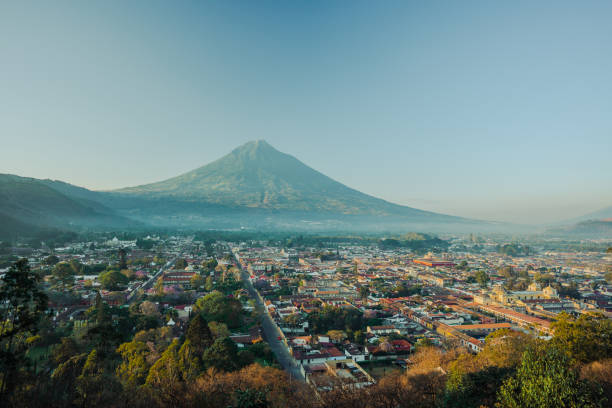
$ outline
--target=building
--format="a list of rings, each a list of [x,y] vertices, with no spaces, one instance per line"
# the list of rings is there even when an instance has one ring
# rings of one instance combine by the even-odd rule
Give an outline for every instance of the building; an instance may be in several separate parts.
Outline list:
[[[329,391],[337,387],[348,388],[360,388],[375,384],[375,380],[355,361],[351,359],[344,359],[342,360],[330,361],[305,367],[305,372],[306,382],[312,386],[317,393],[322,392]]]
[[[191,289],[191,280],[197,273],[193,271],[175,270],[165,271],[162,277],[163,287],[174,286],[180,286],[186,289]]]

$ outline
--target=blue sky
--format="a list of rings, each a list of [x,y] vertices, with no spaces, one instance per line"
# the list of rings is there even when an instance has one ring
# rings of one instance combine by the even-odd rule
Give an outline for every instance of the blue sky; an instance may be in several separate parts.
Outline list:
[[[0,2],[0,172],[61,180],[100,190],[158,181],[206,164],[248,140],[263,139],[329,176],[359,190],[401,204],[462,216],[530,223],[553,222],[612,206],[612,3],[604,1],[493,2],[447,1],[319,1],[219,1],[199,2],[137,1],[71,2]]]

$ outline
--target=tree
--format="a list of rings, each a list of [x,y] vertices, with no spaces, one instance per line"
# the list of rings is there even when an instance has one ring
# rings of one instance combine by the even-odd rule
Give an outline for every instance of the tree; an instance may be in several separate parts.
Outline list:
[[[457,359],[450,363],[448,370],[448,376],[443,397],[443,406],[460,408],[467,407],[478,407],[485,406],[492,407],[496,400],[496,395],[499,387],[503,381],[512,371],[508,368],[493,366],[487,366],[486,363],[476,356],[469,354],[462,354]]]
[[[221,322],[226,324],[230,327],[240,327],[242,320],[242,304],[236,298],[224,296],[221,292],[215,291],[197,300],[195,307],[196,311],[201,313],[205,320]]]
[[[186,340],[178,351],[178,365],[182,378],[187,381],[191,382],[201,373],[203,366],[202,358],[203,354],[198,352],[191,342],[190,340]]]
[[[208,291],[212,291],[214,288],[214,282],[213,278],[209,276],[209,277],[206,278],[205,286],[205,290]]]
[[[52,275],[54,279],[63,285],[73,284],[75,274],[74,270],[69,263],[65,262],[60,262],[55,265],[52,271]]]
[[[111,290],[118,290],[125,286],[130,281],[126,276],[119,272],[114,270],[111,270],[101,275],[99,278],[101,285],[104,289]]]
[[[108,375],[104,368],[104,362],[97,350],[93,349],[87,357],[80,376],[76,380],[76,385],[79,395],[79,401],[81,406],[106,406],[111,405],[118,392],[118,385],[116,380],[112,375]]]
[[[59,365],[66,361],[72,357],[78,354],[78,345],[72,337],[62,337],[60,343],[53,347],[52,354],[52,358],[55,363]]]
[[[84,365],[87,358],[87,353],[83,353],[71,357],[56,368],[51,375],[52,385],[57,396],[56,398],[60,400],[73,401],[76,397],[75,384],[82,371]],[[47,401],[48,404],[51,401]]]
[[[230,332],[226,324],[213,321],[209,323],[208,324],[211,332],[214,339],[226,337],[229,337],[231,333]]]
[[[72,259],[68,262],[73,271],[73,275],[82,274],[84,270],[84,268],[82,264],[76,259]]]
[[[123,384],[127,386],[136,386],[144,384],[148,374],[150,367],[147,357],[150,353],[150,349],[145,342],[133,341],[131,342],[123,343],[117,350],[123,360],[116,369],[116,375]]]
[[[570,407],[598,407],[597,396],[591,393],[584,382],[578,379],[577,375],[570,366],[567,355],[556,347],[541,346],[528,348],[523,355],[520,365],[515,376],[508,378],[500,388],[498,395],[499,406],[503,408],[537,408]]]
[[[482,287],[486,287],[490,279],[488,275],[485,271],[480,270],[475,273],[475,278],[478,284]]]
[[[169,382],[177,382],[183,380],[178,365],[178,352],[180,348],[180,344],[178,339],[175,339],[150,369],[146,380],[146,384],[157,386]]]
[[[204,278],[200,275],[198,274],[194,274],[190,281],[191,287],[194,289],[198,289],[204,286],[205,282]]]
[[[151,316],[158,317],[160,314],[158,310],[158,305],[153,302],[147,300],[145,301],[144,301],[140,304],[139,309],[141,313],[147,316]]]
[[[332,342],[339,343],[347,337],[345,332],[340,330],[331,330],[327,332],[327,336],[328,335],[332,341]]]
[[[424,349],[429,348],[434,346],[434,344],[429,338],[425,337],[423,337],[418,340],[415,344],[415,351],[418,351]]]
[[[196,314],[189,323],[185,338],[190,341],[195,351],[199,354],[203,354],[206,349],[211,346],[214,340],[210,329],[207,322],[200,314]]]
[[[558,291],[559,296],[564,297],[570,297],[576,299],[580,299],[581,295],[577,285],[575,282],[571,282],[569,286],[557,285],[556,287]]]
[[[213,345],[206,350],[203,357],[203,361],[206,367],[213,367],[219,370],[226,371],[233,371],[239,368],[238,349],[235,343],[230,338],[226,337],[217,339],[213,344]]]
[[[186,260],[182,258],[178,258],[175,262],[175,268],[178,269],[185,269],[188,265]]]
[[[148,239],[144,239],[138,238],[136,241],[136,246],[141,249],[149,250],[152,249],[155,244],[155,241]]]
[[[37,324],[47,308],[47,297],[39,287],[39,277],[31,271],[27,259],[21,259],[11,266],[2,279],[0,286],[0,334],[0,400],[5,397],[6,393],[10,393],[15,384],[15,373],[25,362],[25,354],[27,345],[24,339],[37,333]]]
[[[592,313],[582,314],[579,318],[574,320],[567,313],[562,313],[556,322],[552,325],[555,335],[552,341],[554,345],[563,350],[566,350],[572,360],[584,363],[606,358],[612,358],[612,321],[605,316],[599,313]]]
[[[46,259],[45,257],[44,264],[47,265],[53,266],[55,265],[59,262],[59,258],[55,255],[49,255]]]
[[[92,314],[96,325],[110,324],[110,313],[108,305],[104,302],[99,291],[96,295],[96,297]]]
[[[488,365],[504,368],[509,368],[513,369],[519,365],[522,355],[526,349],[535,343],[535,338],[531,335],[522,332],[509,329],[500,329],[488,335],[485,340],[485,346],[478,356],[479,359],[483,361]]]
[[[163,296],[165,293],[165,291],[162,277],[159,277],[156,282],[154,286],[154,290],[156,295],[159,296]]]
[[[370,291],[368,287],[366,286],[361,286],[359,289],[359,294],[361,298],[361,299],[365,301],[369,295]]]
[[[285,323],[289,326],[293,326],[294,327],[300,325],[302,319],[300,314],[298,313],[293,313],[289,315],[288,315],[283,319]]]
[[[333,329],[349,331],[353,331],[361,329],[364,325],[363,313],[361,311],[354,309],[347,309],[331,306],[325,306],[320,309],[309,314],[308,319],[310,331],[319,333],[326,332]]]
[[[232,406],[238,408],[265,408],[269,407],[265,391],[248,388],[244,390],[238,390],[234,391],[234,396],[236,403]]]
[[[217,267],[218,263],[216,259],[213,258],[202,262],[202,266],[203,266],[205,270],[209,272],[213,270]]]
[[[127,266],[126,251],[124,248],[120,248],[118,251],[118,256],[119,260],[118,267],[119,270],[127,269]]]
[[[353,333],[355,343],[360,344],[365,344],[366,339],[365,332],[364,334],[362,330],[358,330]]]

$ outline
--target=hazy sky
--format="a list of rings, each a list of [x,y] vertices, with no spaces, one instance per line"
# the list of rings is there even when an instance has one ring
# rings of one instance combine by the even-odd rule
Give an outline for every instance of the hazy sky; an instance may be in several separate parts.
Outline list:
[[[61,180],[100,190],[158,181],[204,165],[249,140],[262,139],[329,176],[359,190],[401,204],[462,216],[523,222],[548,222],[573,217],[612,205],[612,2],[608,1],[413,1],[250,1],[139,1],[8,2],[0,2],[0,172]]]

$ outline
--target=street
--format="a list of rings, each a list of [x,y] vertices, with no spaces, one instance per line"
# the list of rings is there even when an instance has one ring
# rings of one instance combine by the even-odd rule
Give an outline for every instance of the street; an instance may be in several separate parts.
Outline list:
[[[246,286],[250,297],[254,299],[256,303],[256,309],[259,315],[261,326],[266,340],[269,344],[271,349],[284,370],[288,372],[292,378],[297,379],[301,381],[305,381],[304,377],[299,368],[299,366],[282,341],[278,339],[279,331],[275,323],[266,311],[261,298],[249,278],[248,274],[238,262],[241,272],[241,277]]]

